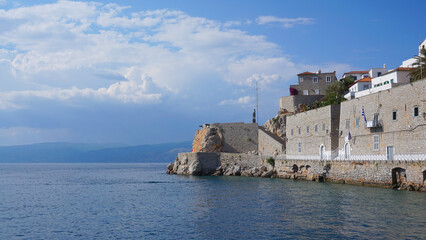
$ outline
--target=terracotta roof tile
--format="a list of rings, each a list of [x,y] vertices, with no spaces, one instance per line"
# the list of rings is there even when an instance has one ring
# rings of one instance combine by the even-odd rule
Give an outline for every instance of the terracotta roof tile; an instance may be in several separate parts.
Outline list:
[[[369,77],[365,77],[365,78],[355,81],[354,83],[349,86],[349,88],[356,84],[356,83],[361,82],[371,82],[371,78]]]
[[[298,77],[300,75],[312,75],[316,73],[309,72],[307,71],[299,74],[298,73]]]
[[[368,71],[352,71],[344,73],[344,75],[347,74],[367,74],[370,72]]]

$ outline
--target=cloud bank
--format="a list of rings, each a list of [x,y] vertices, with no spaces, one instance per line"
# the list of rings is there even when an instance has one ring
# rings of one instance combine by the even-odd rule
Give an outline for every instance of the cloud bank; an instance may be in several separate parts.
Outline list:
[[[251,34],[231,27],[240,26],[243,22],[231,21],[223,23],[200,17],[194,17],[180,11],[160,10],[132,12],[130,7],[96,2],[60,1],[55,3],[30,6],[22,6],[9,9],[0,9],[0,69],[4,72],[3,86],[0,96],[0,109],[23,107],[22,102],[34,98],[42,98],[66,102],[75,99],[84,99],[92,101],[110,100],[127,103],[159,104],[164,96],[189,93],[194,85],[214,79],[231,85],[251,87],[256,80],[265,87],[277,81],[286,81],[301,69],[282,54],[279,46],[266,40],[264,36]],[[263,16],[255,20],[259,25],[278,22],[287,28],[298,24],[312,23],[312,19],[302,18],[292,19]],[[104,74],[111,76],[121,76],[121,80],[111,83],[111,78],[90,78]]]

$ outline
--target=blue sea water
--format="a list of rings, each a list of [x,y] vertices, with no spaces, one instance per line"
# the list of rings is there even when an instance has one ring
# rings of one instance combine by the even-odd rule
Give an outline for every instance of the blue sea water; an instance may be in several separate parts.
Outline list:
[[[276,179],[269,179],[238,177],[198,177],[169,175],[165,174],[166,164],[0,164],[0,239],[426,239],[426,193],[399,191],[380,188]]]

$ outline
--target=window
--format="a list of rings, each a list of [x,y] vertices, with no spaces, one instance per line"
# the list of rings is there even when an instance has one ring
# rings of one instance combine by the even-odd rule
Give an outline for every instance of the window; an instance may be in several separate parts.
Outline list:
[[[300,136],[301,132],[301,128],[298,128],[298,133]]]
[[[303,77],[301,77],[299,78],[300,82],[303,82]]]
[[[353,76],[353,78],[356,82],[357,79],[357,76]]]
[[[291,134],[293,137],[293,129],[291,129]]]
[[[384,85],[389,84],[389,81],[385,81],[384,84]]]
[[[369,85],[363,85],[363,90],[369,89]]]
[[[392,146],[387,146],[386,150],[387,160],[393,161],[394,159],[394,147]]]
[[[313,77],[313,83],[318,83],[318,77]]]
[[[308,92],[308,90],[303,90],[303,95],[309,95]]]
[[[349,129],[350,125],[350,120],[346,120],[346,129]]]
[[[392,112],[392,120],[395,121],[397,120],[397,111],[396,110]]]
[[[301,142],[299,142],[298,145],[298,152],[301,152]]]
[[[326,123],[323,123],[322,128],[323,131],[325,131],[325,127],[326,129],[325,124]]]
[[[316,124],[315,127],[315,132],[318,132],[318,124]]]
[[[413,113],[414,117],[418,117],[419,115],[419,106],[414,106],[413,111]]]
[[[379,72],[377,74],[378,77],[382,75],[381,74],[383,73]]]
[[[391,79],[390,82],[393,83],[394,83],[394,79]]]
[[[326,78],[326,82],[331,82],[331,76],[327,76]]]
[[[360,125],[360,118],[356,118],[355,121],[356,128],[357,127],[361,126]]]
[[[310,130],[309,126],[307,126],[307,130],[306,130],[309,135],[309,130]]]
[[[319,95],[319,89],[315,89],[315,94],[318,95]]]
[[[373,150],[378,151],[379,149],[379,140],[380,142],[379,137],[379,135],[374,135],[373,138]]]
[[[369,77],[369,75],[363,75],[363,78]]]

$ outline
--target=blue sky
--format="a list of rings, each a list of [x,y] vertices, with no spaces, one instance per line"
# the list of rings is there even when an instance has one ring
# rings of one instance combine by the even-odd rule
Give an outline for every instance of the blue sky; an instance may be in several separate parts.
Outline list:
[[[157,1],[20,1],[0,0],[0,145],[10,145],[57,141],[99,143],[122,143],[131,145],[191,140],[199,124],[210,122],[250,122],[255,102],[255,81],[259,84],[259,124],[276,115],[279,97],[288,95],[288,85],[296,83],[296,74],[305,71],[336,71],[339,79],[344,71],[367,70],[372,67],[380,67],[385,63],[391,69],[399,66],[401,62],[417,53],[418,44],[426,38],[425,1],[293,1]]]

